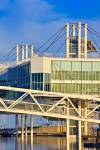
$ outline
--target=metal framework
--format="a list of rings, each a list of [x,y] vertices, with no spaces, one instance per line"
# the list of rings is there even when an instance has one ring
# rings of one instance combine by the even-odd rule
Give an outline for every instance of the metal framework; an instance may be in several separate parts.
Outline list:
[[[12,87],[0,86],[0,91],[4,90],[5,91],[9,91],[20,92],[24,93],[19,98],[15,100],[11,100],[5,99],[0,98],[0,112],[13,113],[17,113],[35,115],[44,116],[58,118],[75,120],[80,121],[95,123],[100,124],[99,116],[100,98],[98,97],[89,96],[81,95],[71,95],[59,93],[52,92],[42,91],[27,89],[18,88]],[[81,107],[81,112],[79,109],[79,104],[80,102],[86,104],[84,108]],[[76,106],[74,102],[77,98],[78,106]],[[39,100],[40,98],[46,102],[41,103]],[[69,115],[67,112],[69,109]],[[29,97],[26,99],[24,98]],[[87,112],[86,110],[87,108]],[[33,100],[30,100],[31,99]]]

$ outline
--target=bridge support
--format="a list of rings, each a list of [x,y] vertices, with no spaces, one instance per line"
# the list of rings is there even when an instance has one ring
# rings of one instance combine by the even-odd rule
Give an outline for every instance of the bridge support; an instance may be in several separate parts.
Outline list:
[[[16,114],[15,121],[16,121],[15,126],[16,124],[16,137],[18,137],[18,125],[19,123],[18,118],[18,114]]]
[[[70,131],[69,124],[69,119],[66,119],[66,130],[67,128],[66,133],[67,146],[67,150],[71,150],[70,149],[69,136],[69,129]]]
[[[30,121],[31,133],[31,139],[33,136],[33,117],[34,116],[30,115]]]
[[[69,121],[71,120],[67,119],[66,120],[66,134],[67,146],[67,150],[71,150],[70,149],[69,136],[69,129],[70,131],[69,125]],[[67,115],[69,115],[69,102],[67,102]]]
[[[87,124],[88,126],[87,122],[84,122],[84,134],[87,135],[88,133]],[[84,114],[86,117],[87,113],[87,102],[85,102]]]
[[[15,117],[15,121],[16,133],[15,148],[15,150],[19,149],[18,148],[18,129],[19,123],[18,118],[18,114],[16,114]]]
[[[81,135],[82,137],[81,129],[82,131],[81,122],[82,121],[78,121],[78,150],[81,150],[82,146],[81,141],[82,143],[81,137],[82,139]],[[81,101],[79,101],[78,106],[78,110],[80,113],[81,115]]]
[[[21,116],[21,120],[22,132],[22,140],[24,137],[24,121],[25,115],[23,113]]]
[[[30,128],[31,136],[31,140],[30,147],[31,145],[30,149],[33,149],[33,115],[30,115]]]
[[[27,141],[27,115],[25,115],[25,137]]]

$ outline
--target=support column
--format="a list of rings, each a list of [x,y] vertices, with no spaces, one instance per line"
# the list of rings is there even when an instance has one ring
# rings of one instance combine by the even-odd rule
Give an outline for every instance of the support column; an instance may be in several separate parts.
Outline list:
[[[82,131],[81,126],[81,121],[78,121],[78,150],[81,150],[82,148],[82,142],[81,144],[82,140],[82,136],[81,129]],[[78,110],[80,114],[81,112],[81,101],[79,101],[78,106]]]
[[[34,48],[32,44],[31,49],[31,56],[33,56],[34,52]]]
[[[78,25],[78,58],[81,58],[81,22],[79,22]]]
[[[30,120],[31,132],[31,138],[30,149],[33,150],[33,115],[30,115]]]
[[[23,114],[22,113],[21,120],[22,132],[22,138],[24,138],[24,119],[25,115]]]
[[[18,137],[18,122],[19,124],[18,119],[18,114],[16,114],[16,137]]]
[[[17,43],[16,50],[16,64],[18,64],[19,58],[18,59],[19,51],[19,45]]]
[[[31,132],[31,139],[33,136],[33,117],[34,116],[30,115],[30,120]]]
[[[18,150],[18,123],[19,125],[18,118],[18,114],[16,114],[15,119],[16,132],[16,136],[15,145],[15,150]]]
[[[66,134],[67,146],[67,150],[70,150],[70,144],[69,141],[70,143],[69,138],[69,134],[70,130],[69,125],[70,120],[68,119],[66,119]],[[69,102],[67,102],[67,117],[69,114]]]
[[[84,27],[84,57],[87,58],[87,24],[85,24]]]
[[[26,43],[26,59],[28,59],[28,45]]]
[[[27,115],[25,115],[25,137],[27,140]]]
[[[87,135],[88,131],[88,125],[87,127],[88,123],[86,122],[84,122],[84,134]],[[85,102],[84,115],[85,117],[87,114],[87,102]]]
[[[74,23],[73,25],[72,23],[72,34],[74,38],[75,36],[75,28],[76,28]]]
[[[24,46],[22,46],[22,62],[24,59]]]
[[[66,26],[66,58],[69,58],[69,45],[70,41],[69,32],[69,23],[67,23]]]

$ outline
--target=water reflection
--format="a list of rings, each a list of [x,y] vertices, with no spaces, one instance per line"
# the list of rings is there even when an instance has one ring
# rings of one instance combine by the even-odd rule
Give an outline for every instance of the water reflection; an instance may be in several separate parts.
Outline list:
[[[34,136],[33,138],[29,136],[27,136],[27,140],[25,137],[17,137],[19,138],[13,137],[0,137],[0,150],[67,150],[67,145],[66,138],[64,137],[56,137],[40,136]],[[74,139],[70,139],[70,143],[69,147],[70,146],[69,150],[77,150],[77,145]],[[82,147],[81,150],[97,150],[95,149],[86,149]]]

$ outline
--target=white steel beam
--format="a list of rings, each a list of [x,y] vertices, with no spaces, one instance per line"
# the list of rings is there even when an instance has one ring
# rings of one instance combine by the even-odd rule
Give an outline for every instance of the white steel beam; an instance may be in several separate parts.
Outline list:
[[[81,150],[82,146],[82,143],[81,145],[82,141],[82,133],[81,120],[79,120],[78,123],[78,149]],[[79,101],[78,104],[78,110],[81,115],[81,101]]]
[[[0,98],[0,102],[5,109],[7,108],[6,104],[4,103],[3,99]]]
[[[23,95],[14,102],[8,107],[6,108],[8,109],[13,108],[15,106],[25,98],[28,94],[29,93],[24,93]]]
[[[38,97],[38,94],[43,94],[43,96],[47,95],[46,96],[48,95],[48,97],[51,96],[49,97],[53,96],[66,97],[64,96],[68,97],[75,98],[83,100],[91,101],[95,101],[100,102],[100,97],[97,95],[93,96],[89,95],[73,94],[67,94],[55,92],[52,92],[42,91],[29,89],[19,88],[4,86],[0,86],[0,90],[6,90],[20,92],[24,92],[33,94],[37,94]]]
[[[100,104],[97,106],[91,111],[84,116],[84,118],[86,118],[97,109],[100,107]]]
[[[14,108],[10,109],[6,109],[0,108],[0,112],[10,113],[27,114],[32,115],[30,114],[35,115],[42,116],[56,118],[69,119],[78,121],[79,120],[85,122],[83,121],[88,122],[100,124],[100,120],[91,118],[88,118],[84,119],[86,118],[81,118],[78,116],[79,117],[75,116],[68,115],[70,116],[68,116],[64,114],[65,115],[58,113],[49,113],[43,112],[45,113],[38,111],[34,111],[22,109],[17,109],[19,108],[15,109]]]
[[[16,64],[18,64],[19,58],[19,45],[17,43],[16,50]]]
[[[21,121],[22,133],[22,139],[24,139],[24,127],[25,115],[23,113],[21,116]]]
[[[51,108],[46,111],[46,112],[50,112],[51,111],[57,106],[63,102],[66,98],[67,97],[63,97],[61,100],[57,101],[58,102],[51,107]]]
[[[84,51],[85,55],[84,55],[87,60],[87,24],[85,24],[84,27]]]
[[[78,25],[78,58],[81,58],[81,22],[79,22]]]
[[[74,105],[71,100],[67,97],[67,99],[71,105],[80,117],[83,118],[81,114]]]
[[[25,48],[26,50],[26,59],[28,59],[28,44],[27,43]]]
[[[68,60],[69,56],[69,48],[70,40],[69,37],[70,39],[69,35],[70,37],[69,32],[69,23],[67,23],[66,26],[66,57]]]
[[[34,101],[40,109],[43,113],[44,112],[43,108],[41,106],[37,101],[34,96],[30,93],[30,95]]]
[[[75,38],[75,33],[76,35],[75,31],[76,27],[75,24],[72,24],[72,33]]]

